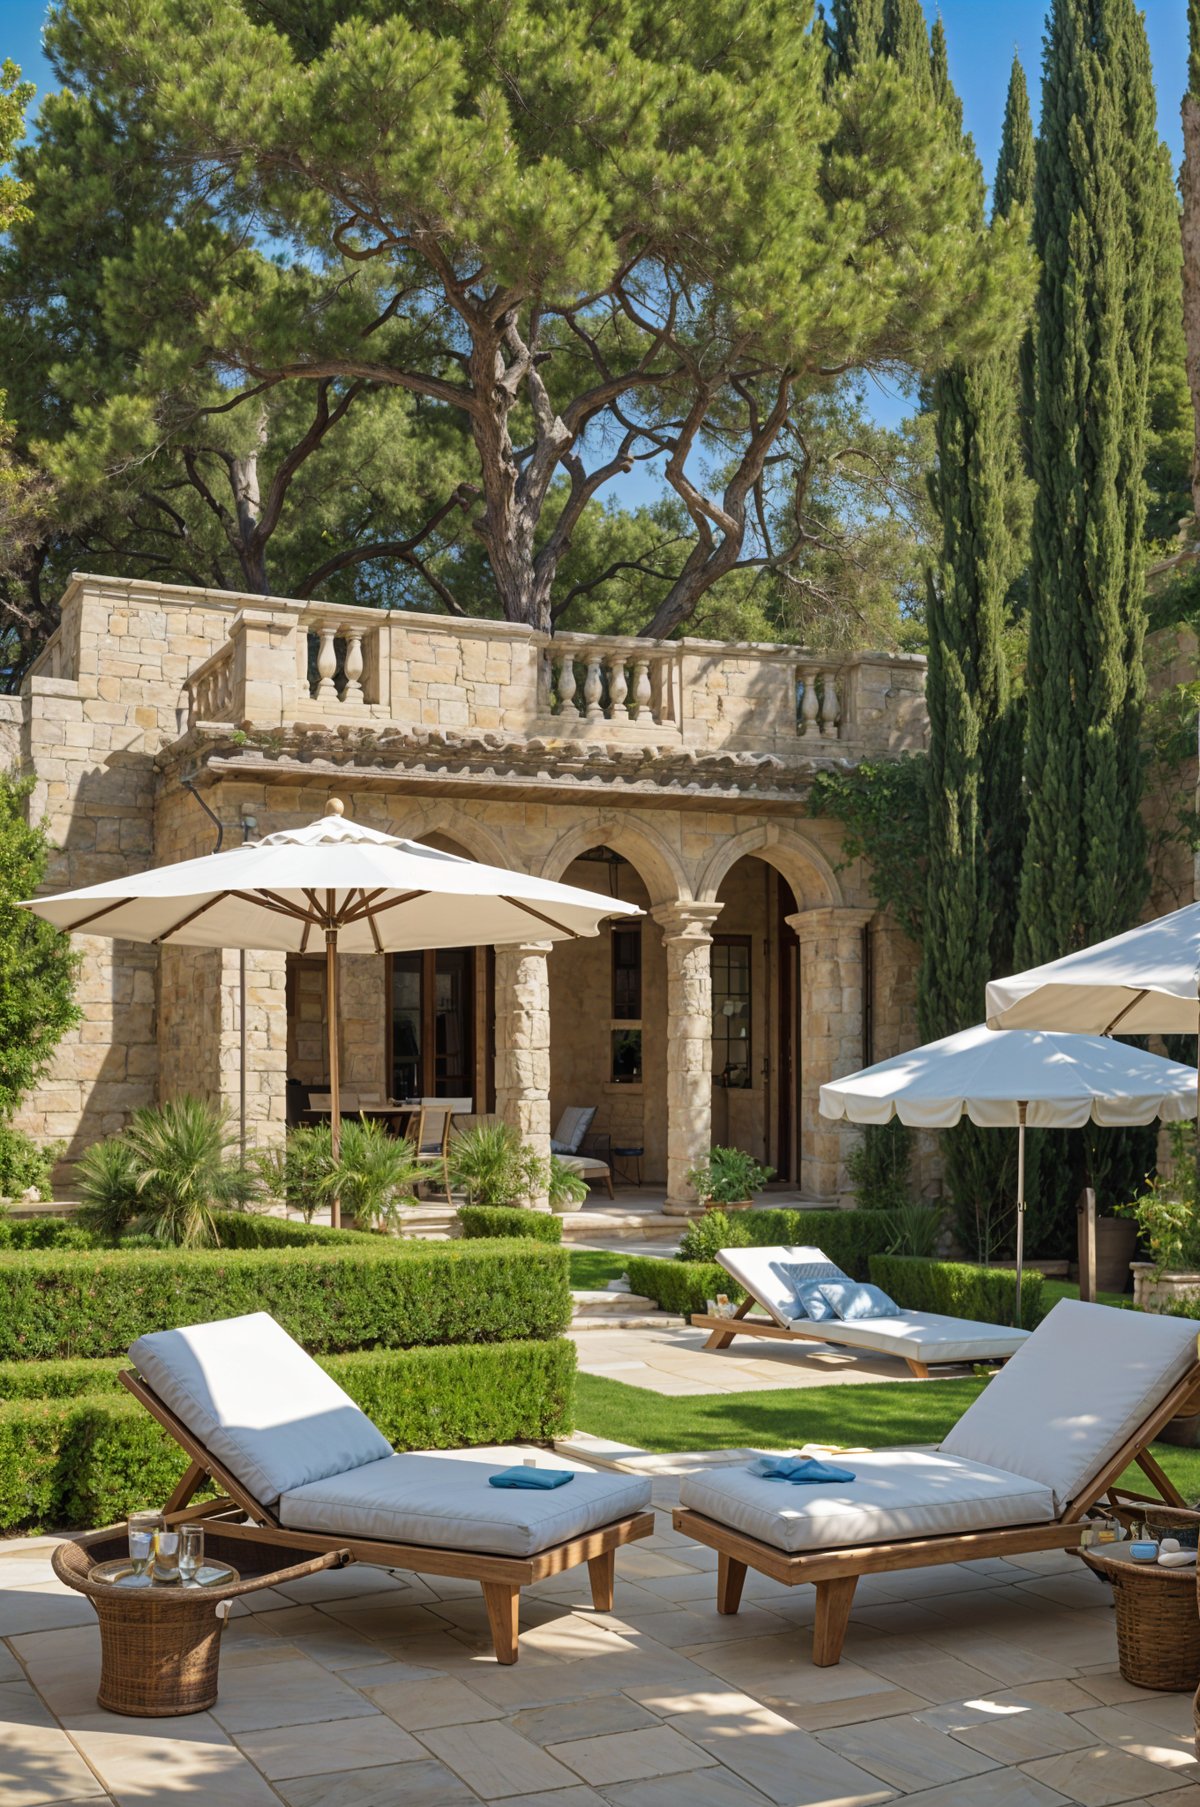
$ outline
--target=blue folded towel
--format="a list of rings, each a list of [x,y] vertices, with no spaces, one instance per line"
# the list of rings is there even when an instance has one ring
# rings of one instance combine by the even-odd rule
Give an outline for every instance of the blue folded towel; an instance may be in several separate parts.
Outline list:
[[[799,1485],[825,1483],[854,1482],[855,1474],[811,1458],[783,1458],[759,1457],[749,1467],[749,1471],[760,1478]]]
[[[500,1488],[544,1490],[558,1488],[572,1481],[575,1477],[572,1471],[543,1469],[515,1466],[488,1477],[490,1486]]]

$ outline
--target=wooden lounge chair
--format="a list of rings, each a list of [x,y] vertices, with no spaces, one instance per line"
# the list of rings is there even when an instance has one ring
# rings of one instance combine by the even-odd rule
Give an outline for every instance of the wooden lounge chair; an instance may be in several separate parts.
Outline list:
[[[937,1450],[888,1450],[835,1458],[856,1476],[854,1482],[799,1486],[763,1480],[744,1467],[711,1469],[684,1478],[673,1523],[680,1532],[718,1551],[717,1609],[736,1614],[748,1566],[787,1585],[813,1583],[817,1592],[812,1661],[826,1667],[839,1661],[859,1576],[1075,1545],[1087,1513],[1106,1497],[1114,1508],[1144,1501],[1147,1496],[1121,1491],[1116,1483],[1130,1463],[1140,1466],[1161,1502],[1179,1506],[1183,1501],[1148,1449],[1169,1420],[1200,1405],[1196,1325],[1190,1321],[1061,1300],[1013,1359],[995,1375]]]
[[[570,1484],[550,1491],[492,1489],[487,1478],[501,1467],[494,1459],[397,1454],[359,1408],[268,1314],[258,1314],[141,1337],[129,1350],[134,1369],[121,1371],[120,1380],[185,1451],[190,1464],[163,1508],[170,1521],[202,1517],[225,1537],[317,1554],[345,1548],[355,1560],[394,1569],[479,1580],[498,1662],[516,1662],[520,1589],[586,1561],[596,1610],[612,1610],[616,1548],[650,1534],[654,1523],[647,1479],[578,1471]],[[191,1505],[194,1495],[211,1480],[221,1491],[218,1498]]]
[[[799,1269],[810,1280],[849,1278],[818,1247],[772,1246],[721,1250],[716,1258],[748,1294],[732,1319],[698,1312],[691,1317],[692,1325],[711,1331],[704,1348],[723,1349],[741,1334],[796,1344],[816,1342],[844,1349],[899,1356],[917,1378],[927,1378],[930,1366],[1005,1360],[1014,1355],[1030,1334],[1024,1330],[906,1309],[897,1318],[874,1318],[843,1322],[836,1318],[815,1320],[807,1316],[795,1295],[796,1278],[788,1269]],[[752,1315],[756,1305],[764,1315]]]

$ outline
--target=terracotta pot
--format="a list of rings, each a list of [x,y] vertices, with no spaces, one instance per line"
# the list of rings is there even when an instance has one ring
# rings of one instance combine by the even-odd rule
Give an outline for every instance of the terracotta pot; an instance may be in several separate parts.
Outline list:
[[[1096,1281],[1098,1290],[1122,1293],[1128,1289],[1130,1266],[1136,1253],[1137,1225],[1132,1219],[1104,1217],[1098,1217],[1096,1221]]]

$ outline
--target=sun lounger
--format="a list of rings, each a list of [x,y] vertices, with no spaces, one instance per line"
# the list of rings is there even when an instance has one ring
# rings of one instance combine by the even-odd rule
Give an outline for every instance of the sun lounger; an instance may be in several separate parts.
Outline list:
[[[1146,1497],[1120,1493],[1115,1484],[1132,1462],[1148,1477],[1160,1502],[1184,1503],[1147,1450],[1170,1419],[1200,1404],[1195,1322],[1061,1300],[1008,1364],[997,1373],[938,1448],[845,1454],[837,1460],[856,1475],[854,1481],[804,1487],[764,1480],[742,1466],[706,1470],[684,1477],[675,1528],[719,1552],[717,1609],[736,1613],[747,1566],[789,1585],[812,1582],[818,1596],[812,1658],[820,1666],[838,1662],[859,1575],[1077,1545],[1085,1514],[1105,1496],[1114,1504]]]
[[[611,1610],[616,1548],[651,1533],[650,1482],[640,1478],[578,1471],[570,1484],[548,1491],[496,1489],[488,1481],[504,1464],[477,1456],[445,1457],[395,1453],[367,1416],[269,1315],[257,1314],[142,1337],[129,1349],[134,1368],[119,1377],[189,1456],[189,1467],[164,1507],[169,1517],[214,1519],[222,1535],[318,1553],[345,1547],[359,1561],[395,1569],[476,1579],[482,1587],[498,1662],[516,1662],[520,1588],[586,1561],[596,1610]],[[209,1478],[223,1491],[220,1499],[189,1507],[189,1502]]]
[[[735,1318],[715,1317],[705,1312],[692,1315],[692,1325],[712,1331],[704,1347],[724,1349],[740,1334],[799,1344],[814,1341],[842,1348],[900,1357],[917,1377],[925,1379],[931,1366],[1005,1360],[1014,1355],[1029,1335],[1025,1330],[905,1309],[900,1316],[843,1322],[835,1318],[814,1320],[806,1316],[795,1295],[795,1280],[784,1267],[800,1267],[811,1280],[849,1278],[816,1247],[775,1246],[720,1250],[716,1259],[748,1293]],[[750,1315],[757,1304],[766,1316]]]

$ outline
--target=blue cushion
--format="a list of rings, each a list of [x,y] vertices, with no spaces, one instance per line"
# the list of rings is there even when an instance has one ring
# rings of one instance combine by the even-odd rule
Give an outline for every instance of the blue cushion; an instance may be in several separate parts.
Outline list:
[[[507,1489],[552,1490],[570,1483],[575,1477],[571,1471],[550,1470],[515,1466],[489,1476],[489,1485],[494,1488]]]
[[[849,1281],[827,1281],[819,1282],[817,1287],[839,1319],[849,1322],[867,1319],[900,1317],[900,1308],[876,1286]]]
[[[828,1317],[831,1313],[823,1308],[827,1301],[818,1300],[816,1312],[810,1313],[801,1295],[801,1288],[809,1283],[833,1279],[847,1279],[843,1271],[830,1261],[802,1263],[781,1261],[771,1263],[772,1270],[792,1289],[794,1304],[793,1320],[811,1316]]]
[[[833,1319],[837,1315],[830,1301],[824,1297],[823,1286],[832,1282],[802,1281],[796,1285],[795,1297],[798,1309],[797,1316],[805,1316],[815,1321]]]

